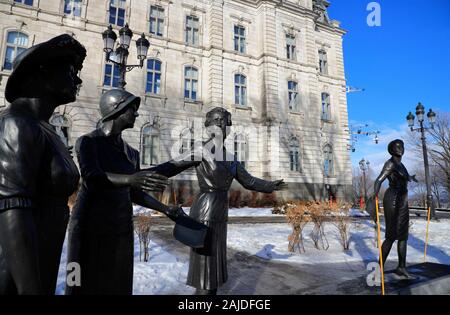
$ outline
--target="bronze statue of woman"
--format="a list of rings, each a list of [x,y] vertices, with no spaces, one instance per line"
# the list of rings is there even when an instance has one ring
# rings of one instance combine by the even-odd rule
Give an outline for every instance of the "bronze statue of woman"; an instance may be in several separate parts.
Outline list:
[[[167,184],[167,178],[147,170],[140,170],[139,153],[122,139],[122,133],[125,129],[133,128],[140,103],[140,98],[124,90],[114,89],[104,93],[100,100],[101,126],[92,132],[79,138],[76,144],[76,152],[82,176],[82,185],[75,204],[69,224],[68,263],[77,262],[81,269],[81,286],[71,286],[66,284],[66,295],[91,294],[117,294],[132,295],[134,246],[133,224],[132,220],[133,212],[132,203],[160,211],[174,219],[182,212],[181,208],[171,208],[162,204],[149,195],[147,191],[163,191]]]
[[[376,180],[374,186],[374,190],[375,196],[378,196],[382,183],[387,178],[389,182],[389,187],[385,193],[383,200],[385,224],[386,224],[385,240],[382,245],[383,266],[387,258],[394,242],[398,240],[398,267],[395,272],[402,277],[412,278],[406,269],[406,265],[407,243],[409,231],[409,219],[408,196],[407,186],[409,181],[417,181],[415,176],[410,176],[407,170],[401,161],[404,154],[404,142],[398,139],[389,143],[388,150],[392,157],[386,162],[380,174]]]
[[[86,49],[71,36],[64,34],[29,48],[16,57],[13,66],[13,70],[6,84],[5,95],[7,101],[11,103],[9,107],[0,113],[0,294],[54,294],[63,243],[69,216],[68,199],[78,187],[79,173],[69,151],[48,121],[57,106],[75,101],[78,88],[82,82],[78,75],[86,55]]]

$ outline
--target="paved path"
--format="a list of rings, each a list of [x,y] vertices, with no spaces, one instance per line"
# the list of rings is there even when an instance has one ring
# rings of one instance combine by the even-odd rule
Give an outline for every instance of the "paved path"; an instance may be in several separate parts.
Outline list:
[[[218,294],[228,295],[232,294],[241,295],[248,294],[252,295],[303,294],[378,294],[380,289],[367,287],[365,279],[367,272],[364,262],[333,264],[318,263],[314,265],[303,265],[265,260],[255,256],[228,248],[228,263],[229,279],[227,283],[219,289]],[[189,252],[188,248],[182,245],[171,236],[172,230],[170,226],[159,225],[152,227],[152,239],[157,243],[164,243],[169,251],[178,256],[188,259]]]

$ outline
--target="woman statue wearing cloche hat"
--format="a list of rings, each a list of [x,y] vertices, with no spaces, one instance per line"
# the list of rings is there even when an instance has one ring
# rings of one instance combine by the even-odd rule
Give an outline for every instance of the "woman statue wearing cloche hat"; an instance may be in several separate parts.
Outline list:
[[[6,84],[5,96],[10,106],[0,113],[0,294],[54,294],[63,243],[69,216],[68,198],[78,188],[79,173],[70,153],[48,121],[57,106],[75,101],[78,88],[82,82],[78,75],[86,55],[86,49],[70,35],[64,34],[29,48],[16,57],[13,66],[13,70]]]

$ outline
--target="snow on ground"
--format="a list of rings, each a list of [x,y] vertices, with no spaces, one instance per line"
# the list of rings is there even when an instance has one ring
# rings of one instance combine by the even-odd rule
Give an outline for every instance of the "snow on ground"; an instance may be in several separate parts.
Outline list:
[[[291,232],[291,227],[287,224],[228,224],[228,247],[238,251],[243,251],[266,260],[287,262],[301,266],[302,264],[333,263],[359,261],[369,262],[377,260],[378,252],[375,241],[376,236],[373,224],[366,220],[350,224],[350,247],[349,251],[343,251],[338,239],[338,234],[336,228],[328,222],[325,226],[326,235],[330,246],[327,251],[314,249],[310,235],[312,228],[312,223],[306,226],[304,232],[306,252],[301,254],[288,252],[288,236]],[[139,262],[139,243],[136,237],[135,242],[134,294],[192,294],[195,290],[185,285],[188,268],[188,256],[179,257],[164,245],[150,241],[150,262]],[[450,265],[450,245],[448,233],[450,229],[450,220],[443,219],[439,222],[430,222],[428,252],[427,261]],[[426,222],[425,220],[411,220],[410,237],[408,244],[408,264],[419,263],[423,261],[423,256]],[[66,263],[66,243],[64,246],[56,294],[64,294],[64,271]],[[397,261],[396,249],[394,246],[388,260]],[[382,234],[384,237],[384,228]]]
[[[280,216],[280,214],[273,214],[272,212],[273,208],[256,208],[245,207],[241,208],[229,208],[229,216],[235,217],[248,216]],[[135,214],[144,213],[150,213],[153,215],[163,215],[155,211],[144,208],[140,206],[134,206],[133,208]],[[367,212],[356,209],[350,209],[349,215],[355,217],[359,217],[370,216]],[[189,215],[190,207],[182,207],[184,212]]]

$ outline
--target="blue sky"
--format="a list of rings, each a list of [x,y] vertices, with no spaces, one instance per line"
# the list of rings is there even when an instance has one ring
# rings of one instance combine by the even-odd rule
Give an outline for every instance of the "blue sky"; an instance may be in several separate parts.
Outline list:
[[[387,143],[397,137],[404,138],[407,131],[405,118],[409,111],[414,111],[418,101],[422,102],[427,109],[450,112],[450,0],[377,0],[381,7],[381,27],[368,27],[366,20],[369,13],[366,9],[371,0],[330,0],[329,14],[331,19],[341,21],[341,27],[349,31],[344,37],[344,54],[347,85],[365,88],[364,92],[348,94],[349,119],[351,124],[370,124],[369,130],[380,130],[381,143],[376,146],[370,138],[360,138],[357,144],[357,151],[351,155],[354,166],[363,157],[371,161],[375,172],[379,172],[383,162],[389,157],[386,151]],[[406,164],[410,163],[406,152],[405,158]]]

